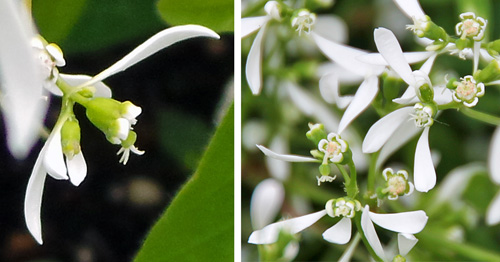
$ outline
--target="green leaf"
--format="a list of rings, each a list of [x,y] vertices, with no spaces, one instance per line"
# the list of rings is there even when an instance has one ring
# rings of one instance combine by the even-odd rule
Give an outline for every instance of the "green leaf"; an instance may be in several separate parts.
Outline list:
[[[234,158],[234,108],[231,107],[217,130],[206,151],[195,174],[182,188],[150,233],[135,260],[136,262],[167,261],[234,261],[233,245],[234,237]]]
[[[33,1],[32,5],[33,15],[40,32],[48,41],[58,43],[64,39],[70,32],[72,28],[78,20],[86,6],[86,0],[53,0],[51,1]]]
[[[213,0],[209,1],[203,0],[179,1],[175,0],[160,0],[158,3],[158,9],[163,19],[168,23],[172,25],[197,24],[205,26],[217,32],[234,32],[234,2],[231,0]]]

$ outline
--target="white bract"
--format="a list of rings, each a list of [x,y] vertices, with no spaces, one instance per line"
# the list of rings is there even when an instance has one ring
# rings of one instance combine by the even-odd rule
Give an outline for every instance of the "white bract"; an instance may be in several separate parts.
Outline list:
[[[41,230],[40,211],[44,184],[47,173],[54,178],[64,180],[69,179],[76,187],[83,181],[86,175],[86,165],[82,153],[77,154],[71,159],[66,159],[66,165],[64,164],[63,151],[61,145],[61,129],[68,116],[61,115],[38,157],[29,180],[25,200],[25,217],[27,226],[30,232],[39,244],[43,243]],[[120,60],[94,77],[81,75],[71,76],[59,75],[70,84],[82,88],[89,86],[100,87],[95,93],[108,98],[112,93],[101,81],[108,77],[124,70],[160,50],[170,45],[183,40],[195,37],[204,37],[219,38],[218,34],[207,28],[196,25],[186,25],[166,29],[158,33],[136,48],[130,53]],[[117,133],[118,143],[122,143],[122,149],[118,152],[123,154],[120,162],[126,164],[130,152],[138,154],[144,153],[131,145],[126,146],[123,143],[130,140],[130,136],[136,132],[130,131],[131,125],[136,123],[136,117],[141,113],[141,109],[130,103],[122,113],[122,117],[117,120]]]
[[[489,151],[488,162],[488,169],[491,180],[497,185],[500,185],[500,132],[500,127],[497,127],[492,137]],[[486,215],[486,223],[489,225],[495,225],[500,223],[500,190],[494,198],[488,207]]]
[[[44,79],[37,52],[31,45],[31,40],[37,35],[22,1],[5,0],[0,2],[0,31],[2,36],[0,40],[0,101],[6,128],[7,146],[14,157],[21,159],[26,157],[39,135],[39,131],[42,126],[47,106],[46,101],[42,100]]]

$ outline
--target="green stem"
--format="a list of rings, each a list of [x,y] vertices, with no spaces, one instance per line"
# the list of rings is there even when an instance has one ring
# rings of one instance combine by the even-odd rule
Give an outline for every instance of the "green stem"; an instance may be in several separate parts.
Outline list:
[[[351,161],[348,164],[350,171],[350,178],[351,178],[349,183],[346,183],[346,192],[348,196],[354,199],[356,197],[359,192],[357,184],[357,178],[356,169],[354,164],[351,159]]]
[[[421,240],[424,245],[433,246],[438,246],[444,249],[455,252],[463,256],[475,261],[500,261],[500,254],[496,252],[471,245],[466,243],[462,243],[450,240],[445,237],[444,238],[444,234],[436,234],[436,231],[441,231],[438,229],[433,230],[425,230],[418,234],[418,238]]]
[[[350,185],[351,179],[348,173],[347,172],[347,171],[342,165],[338,164],[336,164],[337,167],[343,176],[343,177],[347,186],[349,183]]]
[[[376,165],[378,158],[380,152],[376,152],[371,155],[367,181],[367,190],[370,192],[375,192],[375,185],[377,170],[378,172]]]
[[[480,112],[466,107],[462,107],[461,109],[460,107],[460,112],[461,112],[467,116],[475,119],[492,125],[499,126],[500,124],[500,118],[495,116],[490,115],[486,113]]]
[[[70,98],[74,101],[84,106],[90,99],[83,96],[78,93],[79,90],[76,90],[75,87],[74,87],[70,85],[61,78],[59,77],[56,82],[56,84],[63,93],[65,97],[66,96]]]

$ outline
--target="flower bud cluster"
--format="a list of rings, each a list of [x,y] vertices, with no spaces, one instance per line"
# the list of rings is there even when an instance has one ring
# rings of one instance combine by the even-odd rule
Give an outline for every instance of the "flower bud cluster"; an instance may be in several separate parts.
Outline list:
[[[331,199],[326,203],[325,208],[327,212],[327,214],[331,217],[343,217],[352,218],[355,216],[356,212],[361,210],[362,209],[362,205],[361,204],[358,200],[349,198],[350,197],[342,197],[344,198],[332,199]]]

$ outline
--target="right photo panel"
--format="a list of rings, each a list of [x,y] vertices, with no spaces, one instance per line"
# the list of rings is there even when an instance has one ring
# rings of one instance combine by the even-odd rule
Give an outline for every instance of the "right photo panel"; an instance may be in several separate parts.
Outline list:
[[[500,6],[496,1],[369,0],[297,0],[283,1],[241,0],[242,137],[241,222],[242,261],[500,261],[500,127],[500,64],[500,20],[494,15]]]

